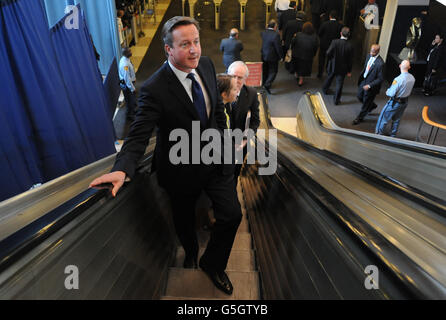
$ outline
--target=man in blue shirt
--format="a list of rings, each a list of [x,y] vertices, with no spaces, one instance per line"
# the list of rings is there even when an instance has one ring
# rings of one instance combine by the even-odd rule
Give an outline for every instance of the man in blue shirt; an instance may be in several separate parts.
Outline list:
[[[134,67],[130,60],[130,58],[132,55],[131,49],[125,47],[122,52],[123,55],[120,61],[119,66],[119,70],[120,86],[123,91],[126,104],[127,108],[127,118],[132,119],[134,118],[136,109],[136,90],[135,85],[136,79]]]
[[[408,103],[408,98],[411,93],[415,83],[415,78],[409,73],[410,65],[409,60],[403,60],[400,65],[401,74],[393,80],[391,87],[386,91],[386,95],[390,98],[381,112],[376,126],[375,133],[382,135],[385,127],[388,122],[392,121],[392,126],[390,136],[395,137],[399,126],[400,120]]]

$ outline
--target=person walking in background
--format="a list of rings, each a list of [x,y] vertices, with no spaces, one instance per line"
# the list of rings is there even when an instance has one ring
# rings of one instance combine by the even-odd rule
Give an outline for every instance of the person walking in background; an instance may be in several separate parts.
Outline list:
[[[311,9],[312,21],[313,27],[314,27],[316,31],[318,31],[320,26],[321,20],[326,12],[326,1],[328,0],[310,0]]]
[[[284,11],[281,15],[279,20],[278,18],[278,28],[281,35],[283,35],[282,31],[288,21],[297,19],[296,18],[296,12],[297,14],[296,7],[296,1],[290,1],[288,10]]]
[[[124,15],[124,10],[118,10],[117,13],[117,23],[119,39],[121,47],[125,46],[124,45],[124,37],[123,33],[125,29],[124,28],[122,20],[122,18]]]
[[[328,21],[330,19],[330,15],[329,14],[333,11],[335,11],[338,19],[342,19],[343,7],[343,0],[326,0],[325,5],[325,13],[322,20],[324,22]]]
[[[319,40],[316,34],[311,22],[307,22],[303,25],[302,32],[297,33],[296,37],[291,41],[292,54],[292,58],[296,77],[299,86],[303,86],[303,78],[311,75],[313,59],[317,52],[319,45]]]
[[[440,70],[443,66],[441,64],[444,58],[443,35],[437,34],[434,39],[430,48],[429,53],[427,57],[427,65],[425,77],[425,80],[423,84],[423,93],[425,96],[429,96],[433,94],[433,93],[436,88],[437,80],[437,76]]]
[[[243,50],[243,46],[242,42],[238,39],[239,31],[235,28],[230,30],[229,38],[223,39],[220,44],[220,49],[223,53],[223,63],[227,70],[230,64],[235,61],[241,60],[241,51]]]
[[[337,20],[337,11],[331,11],[329,15],[329,20],[322,23],[322,24],[319,30],[319,34],[320,46],[318,64],[318,71],[317,78],[322,78],[325,69],[326,57],[326,52],[329,48],[332,41],[333,40],[338,38],[342,28],[342,26]]]
[[[275,20],[271,20],[268,24],[266,30],[262,31],[261,35],[262,41],[261,55],[261,59],[263,63],[262,68],[262,81],[264,89],[270,94],[271,94],[270,88],[277,75],[279,62],[284,56],[281,44],[280,37],[277,31],[277,23]]]
[[[241,61],[236,61],[229,66],[228,73],[236,78],[237,82],[238,96],[236,102],[232,103],[232,111],[233,129],[239,129],[244,132],[246,129],[250,129],[256,132],[260,124],[259,103],[257,96],[257,91],[253,88],[246,85],[246,80],[249,75],[249,70],[245,63]],[[235,165],[234,178],[236,185],[240,174],[243,162]],[[243,160],[246,156],[247,152],[247,145],[248,141],[245,139],[242,144],[243,154]]]
[[[328,64],[327,69],[328,76],[323,85],[322,89],[325,95],[329,94],[329,89],[333,79],[336,78],[336,89],[333,101],[335,105],[341,104],[340,103],[345,76],[351,77],[351,73],[353,64],[353,45],[347,40],[350,35],[350,29],[347,27],[343,27],[341,31],[341,38],[332,41],[328,50],[327,51]]]
[[[288,50],[290,47],[291,41],[293,38],[297,33],[302,31],[303,24],[305,23],[305,13],[306,12],[300,11],[296,13],[296,18],[288,21],[283,30],[282,37],[283,42],[285,50]]]
[[[366,115],[377,107],[376,103],[374,103],[374,99],[379,93],[384,77],[383,73],[384,61],[379,55],[380,47],[377,43],[371,46],[370,53],[366,58],[365,63],[358,80],[358,99],[362,104],[361,111],[353,122],[353,125],[356,125],[363,121],[363,120]]]
[[[279,22],[281,14],[286,11],[290,8],[289,7],[290,0],[276,0],[275,3],[274,8],[276,12],[277,16],[277,19]]]
[[[413,75],[409,73],[410,65],[409,60],[403,60],[399,66],[400,68],[401,74],[393,80],[392,84],[385,94],[390,98],[384,107],[381,112],[375,129],[375,134],[384,135],[384,130],[387,124],[392,121],[390,137],[395,137],[398,130],[401,118],[408,104],[408,98],[411,93],[415,83],[415,79]]]
[[[122,51],[122,57],[119,64],[119,71],[120,85],[123,92],[126,104],[127,110],[127,117],[129,120],[133,120],[135,116],[136,108],[136,90],[135,86],[136,78],[134,67],[130,59],[132,55],[131,49],[126,47]]]

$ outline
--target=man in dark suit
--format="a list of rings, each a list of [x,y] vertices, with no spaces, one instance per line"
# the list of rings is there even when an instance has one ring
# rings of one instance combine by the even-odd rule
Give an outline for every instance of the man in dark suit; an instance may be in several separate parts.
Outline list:
[[[366,59],[364,67],[358,80],[358,98],[362,105],[360,113],[353,122],[353,125],[356,125],[363,121],[364,117],[371,111],[378,106],[374,103],[375,96],[379,93],[384,78],[383,73],[384,61],[379,55],[380,47],[377,43],[371,46],[370,54]]]
[[[242,42],[238,38],[239,31],[234,27],[230,32],[229,38],[223,39],[220,45],[220,49],[223,53],[223,63],[227,69],[232,62],[242,60],[240,52],[243,50],[243,46]]]
[[[328,21],[330,18],[329,14],[331,13],[329,12],[335,11],[337,14],[337,18],[342,19],[343,9],[343,0],[326,0],[325,5],[325,13],[323,17],[322,21]]]
[[[295,34],[302,31],[302,28],[305,21],[305,14],[303,11],[299,11],[296,15],[296,19],[288,21],[283,30],[282,37],[284,44],[284,45],[285,50],[288,50],[290,46],[292,38],[293,38]]]
[[[326,12],[326,1],[328,0],[310,0],[312,19],[312,23],[315,30],[318,30],[320,26],[321,20]]]
[[[319,30],[320,47],[319,56],[318,72],[317,77],[321,78],[324,72],[326,59],[326,52],[330,46],[331,41],[338,38],[342,28],[342,26],[337,20],[337,11],[330,11],[330,20],[323,22]]]
[[[164,24],[162,31],[165,51],[168,59],[143,85],[140,91],[138,112],[126,140],[111,172],[93,181],[89,186],[95,186],[105,183],[113,184],[112,193],[114,197],[127,178],[133,178],[138,161],[143,154],[155,127],[158,127],[154,161],[159,183],[171,198],[173,218],[177,234],[186,254],[184,268],[197,268],[198,243],[195,228],[195,204],[203,189],[212,201],[216,221],[213,227],[209,242],[199,264],[218,288],[227,294],[232,294],[233,287],[225,271],[237,229],[242,216],[233,180],[233,172],[224,172],[222,164],[205,164],[201,159],[201,150],[205,145],[200,138],[204,129],[212,128],[222,132],[226,127],[226,118],[222,101],[217,88],[215,69],[210,59],[206,57],[201,57],[201,51],[198,24],[194,19],[187,17],[173,17]],[[190,149],[187,156],[179,161],[172,150],[178,149],[178,143]],[[187,134],[188,139],[172,141],[171,133]]]
[[[327,94],[333,79],[336,78],[336,90],[334,96],[334,104],[337,105],[340,103],[345,76],[351,77],[351,74],[353,62],[353,45],[347,40],[350,35],[350,29],[347,27],[343,27],[341,33],[341,38],[332,41],[329,48],[326,53],[328,59],[327,70],[328,76],[323,85],[322,89],[325,95]]]
[[[283,12],[278,20],[278,28],[281,33],[283,29],[288,21],[293,20],[296,18],[296,1],[290,1],[289,5],[289,9]]]
[[[261,36],[262,40],[261,57],[263,63],[262,68],[262,78],[263,86],[268,93],[271,94],[270,88],[277,75],[278,69],[279,60],[283,59],[283,53],[279,34],[277,32],[277,24],[275,20],[271,20],[268,24],[266,30],[262,31]]]
[[[423,84],[423,93],[425,96],[429,96],[433,94],[436,88],[438,76],[444,67],[444,51],[443,40],[444,36],[441,34],[436,34],[434,40],[433,40],[428,54],[426,59],[427,65],[425,76],[425,80]]]
[[[257,96],[257,92],[254,88],[246,86],[246,80],[249,75],[249,70],[245,63],[241,61],[236,61],[229,66],[228,70],[228,74],[236,77],[239,94],[237,98],[237,101],[232,104],[232,112],[231,116],[232,122],[232,129],[240,129],[242,132],[249,128],[256,132],[260,123],[259,108],[259,102]],[[235,165],[234,179],[236,184],[240,173],[243,162]],[[245,138],[241,147],[243,150],[243,159],[245,158],[247,151],[247,144],[248,142]],[[248,113],[250,118],[249,122],[249,126],[247,129],[247,121]]]

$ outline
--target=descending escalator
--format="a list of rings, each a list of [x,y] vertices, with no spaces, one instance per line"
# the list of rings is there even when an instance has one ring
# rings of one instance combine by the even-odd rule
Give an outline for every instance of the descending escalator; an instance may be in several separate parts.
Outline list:
[[[415,298],[442,299],[446,298],[446,221],[444,197],[444,150],[345,130],[329,125],[329,118],[319,95],[306,94],[299,101],[297,114],[299,139],[277,131],[277,142],[268,139],[272,135],[258,135],[255,143],[265,147],[269,154],[277,154],[277,171],[272,175],[258,175],[265,163],[245,164],[241,175],[239,196],[244,204],[247,217],[246,233],[250,230],[253,240],[246,251],[252,251],[260,280],[259,299],[408,299]],[[89,181],[111,168],[114,155],[0,204],[0,299],[159,299],[170,295],[166,291],[171,270],[178,264],[177,244],[170,217],[169,201],[150,172],[154,143],[152,139],[135,178],[113,199],[106,190],[86,189]],[[261,106],[261,129],[274,130],[270,122],[266,97],[259,95]],[[78,290],[69,290],[71,274],[67,266],[75,266],[79,273]]]

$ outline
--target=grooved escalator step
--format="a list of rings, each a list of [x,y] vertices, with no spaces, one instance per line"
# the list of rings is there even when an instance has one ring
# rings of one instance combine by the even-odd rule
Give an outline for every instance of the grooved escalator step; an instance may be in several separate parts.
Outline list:
[[[202,270],[196,269],[170,268],[169,273],[165,297],[191,298],[202,299],[226,299],[249,300],[255,300],[260,299],[258,272],[252,271],[247,272],[229,271],[227,273],[234,287],[233,294],[229,296],[217,289],[207,275]]]
[[[229,259],[228,264],[226,270],[229,271],[255,271],[256,269],[254,254],[253,250],[232,250]],[[180,246],[178,248],[174,267],[181,268],[183,267],[184,257],[184,249]],[[200,248],[199,252],[198,261],[204,252],[205,248]]]

